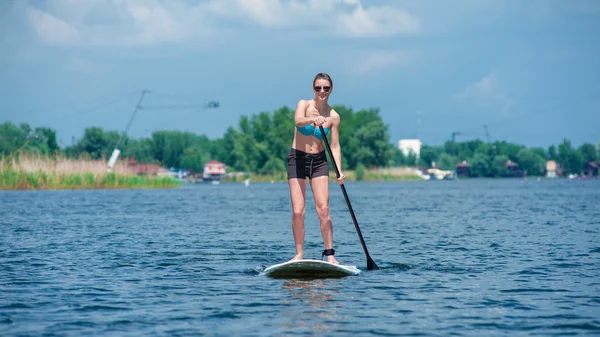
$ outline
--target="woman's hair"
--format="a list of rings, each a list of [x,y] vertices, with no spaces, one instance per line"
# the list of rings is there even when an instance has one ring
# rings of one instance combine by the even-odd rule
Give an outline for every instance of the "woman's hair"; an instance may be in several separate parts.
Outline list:
[[[331,78],[328,74],[324,73],[320,73],[316,75],[313,81],[313,86],[314,86],[317,80],[321,79],[328,80],[330,83],[331,87],[333,87],[333,82]]]

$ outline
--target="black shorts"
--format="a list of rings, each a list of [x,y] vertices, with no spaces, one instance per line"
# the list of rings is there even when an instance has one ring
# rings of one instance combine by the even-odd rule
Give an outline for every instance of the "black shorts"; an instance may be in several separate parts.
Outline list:
[[[329,168],[325,151],[315,154],[311,154],[301,151],[292,148],[288,156],[288,164],[287,168],[288,180],[293,178],[304,179],[308,178],[310,179],[321,176],[329,176]]]

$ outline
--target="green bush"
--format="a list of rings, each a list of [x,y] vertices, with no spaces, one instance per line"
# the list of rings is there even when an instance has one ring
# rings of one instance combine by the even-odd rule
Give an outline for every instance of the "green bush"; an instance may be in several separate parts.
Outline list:
[[[365,179],[365,166],[361,163],[359,163],[356,168],[356,180],[360,181]]]

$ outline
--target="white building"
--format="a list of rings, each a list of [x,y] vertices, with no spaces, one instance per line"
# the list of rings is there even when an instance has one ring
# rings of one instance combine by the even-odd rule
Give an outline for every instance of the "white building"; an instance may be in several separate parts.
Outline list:
[[[557,176],[557,162],[553,160],[548,160],[546,163],[546,177],[549,178],[556,178]]]
[[[398,148],[403,152],[404,156],[408,156],[410,152],[415,153],[418,159],[420,156],[420,151],[422,144],[422,142],[418,139],[402,139],[398,141]]]

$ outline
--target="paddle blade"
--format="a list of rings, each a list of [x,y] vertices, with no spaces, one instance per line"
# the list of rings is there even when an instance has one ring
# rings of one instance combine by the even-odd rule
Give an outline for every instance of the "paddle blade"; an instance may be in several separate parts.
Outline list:
[[[367,270],[378,270],[380,269],[372,259],[373,258],[369,257],[367,259]]]

